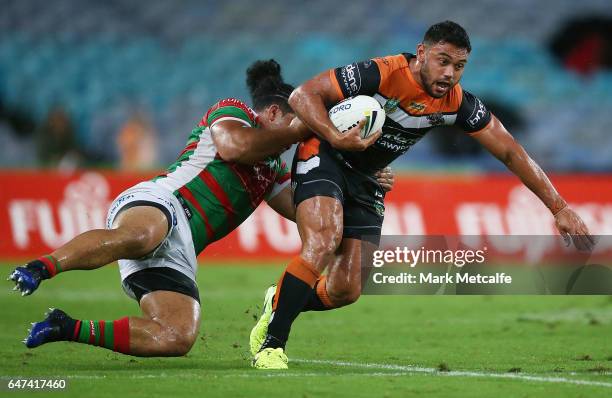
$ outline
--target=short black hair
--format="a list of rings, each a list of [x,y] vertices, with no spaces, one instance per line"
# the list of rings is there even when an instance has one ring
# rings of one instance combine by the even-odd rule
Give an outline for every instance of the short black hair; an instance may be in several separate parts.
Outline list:
[[[449,20],[432,25],[427,31],[424,36],[423,43],[427,45],[433,45],[442,42],[450,43],[457,47],[465,49],[469,52],[471,52],[471,45],[469,37],[464,28],[455,22]]]
[[[284,82],[281,72],[281,66],[273,59],[268,60],[259,60],[250,65],[246,72],[247,77],[246,81],[251,97],[254,109],[259,111],[270,105],[277,104],[284,113],[293,112],[287,101],[290,95],[295,88],[291,85]]]

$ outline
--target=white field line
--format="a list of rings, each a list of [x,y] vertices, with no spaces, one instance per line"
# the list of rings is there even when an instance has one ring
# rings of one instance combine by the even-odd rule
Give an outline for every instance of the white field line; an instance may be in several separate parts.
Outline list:
[[[275,371],[257,371],[253,370],[252,372],[229,375],[224,375],[223,377],[254,378],[286,378],[293,377],[297,378],[304,377],[377,377],[402,377],[415,374],[414,373],[406,372],[367,372],[345,373],[340,374],[336,372],[320,371],[322,372],[307,372],[301,373],[297,372]]]
[[[292,359],[291,362],[309,364],[327,365],[358,369],[369,369],[373,372],[356,372],[339,374],[335,372],[324,371],[316,372],[300,372],[270,371],[266,372],[253,370],[247,372],[235,374],[209,374],[208,376],[228,378],[250,378],[323,377],[336,377],[340,376],[359,377],[403,377],[421,373],[432,376],[453,377],[490,378],[519,380],[523,381],[593,386],[598,387],[612,388],[612,382],[606,382],[590,380],[574,379],[562,377],[540,376],[527,374],[483,372],[473,371],[439,371],[439,369],[414,366],[376,363],[364,363],[329,360],[301,359]],[[207,375],[193,372],[176,374],[162,373],[153,374],[143,374],[129,375],[127,379],[159,379],[172,378],[176,379],[187,378],[193,380]],[[122,375],[95,375],[73,374],[71,375],[45,376],[45,378],[77,379],[123,379]],[[2,376],[1,378],[29,378],[33,376]]]
[[[572,379],[561,377],[538,376],[526,374],[482,372],[474,371],[440,371],[434,368],[427,368],[414,366],[372,363],[362,363],[341,361],[327,360],[292,359],[291,362],[311,364],[332,365],[332,366],[357,368],[379,370],[386,370],[409,374],[422,373],[438,376],[455,377],[501,378],[506,379],[512,379],[537,382],[543,382],[569,384],[585,385],[612,388],[612,382],[604,382],[588,380]]]
[[[575,308],[561,311],[555,311],[536,313],[527,313],[519,315],[518,320],[520,321],[537,322],[564,322],[587,323],[593,320],[600,322],[598,323],[608,324],[612,323],[612,309],[608,308]]]

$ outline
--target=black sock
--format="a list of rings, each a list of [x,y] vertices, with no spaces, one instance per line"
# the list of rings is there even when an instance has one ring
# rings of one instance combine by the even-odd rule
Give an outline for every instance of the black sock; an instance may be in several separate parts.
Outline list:
[[[314,285],[319,276],[318,272],[308,263],[297,256],[289,265],[279,281],[275,299],[276,304],[268,327],[268,331],[266,339],[262,345],[261,349],[268,348],[284,348],[293,322],[308,302],[313,290]]]
[[[278,297],[276,310],[273,313],[272,319],[268,327],[268,334],[261,348],[284,348],[289,335],[290,329],[293,322],[307,302],[311,293],[312,289],[308,284],[289,273],[285,272],[277,293]]]
[[[325,311],[331,309],[326,306],[321,300],[317,292],[317,288],[319,283],[321,283],[321,279],[319,279],[311,290],[307,302],[301,312],[314,311]]]

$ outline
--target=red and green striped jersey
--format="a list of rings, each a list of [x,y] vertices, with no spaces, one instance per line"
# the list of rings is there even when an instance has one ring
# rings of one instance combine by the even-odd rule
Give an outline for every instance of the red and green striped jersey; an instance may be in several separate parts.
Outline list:
[[[271,198],[289,183],[290,173],[285,163],[277,156],[271,157],[254,165],[245,165],[223,160],[218,153],[212,138],[210,129],[217,123],[228,120],[240,121],[247,127],[259,127],[257,114],[239,99],[228,98],[221,101],[211,107],[195,129],[191,132],[185,148],[179,156],[176,162],[168,167],[165,173],[154,178],[154,182],[173,192],[183,206],[189,220],[196,253],[198,254],[209,244],[224,237],[242,223],[257,207],[263,200]]]

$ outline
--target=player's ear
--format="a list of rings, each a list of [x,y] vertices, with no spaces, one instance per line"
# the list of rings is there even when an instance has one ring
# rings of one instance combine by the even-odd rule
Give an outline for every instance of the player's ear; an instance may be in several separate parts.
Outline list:
[[[421,43],[420,42],[417,46],[417,50],[416,54],[417,58],[417,61],[421,63],[424,63],[425,59],[425,53],[426,47],[425,49],[425,44]]]
[[[271,104],[267,109],[267,110],[269,114],[269,120],[272,122],[279,118],[282,118],[283,114],[281,109],[280,109],[279,105],[275,104]]]

